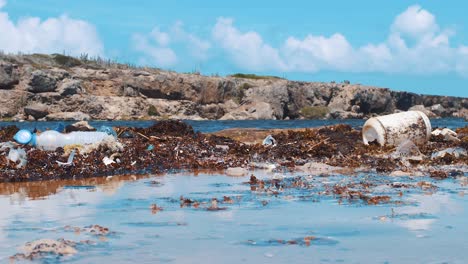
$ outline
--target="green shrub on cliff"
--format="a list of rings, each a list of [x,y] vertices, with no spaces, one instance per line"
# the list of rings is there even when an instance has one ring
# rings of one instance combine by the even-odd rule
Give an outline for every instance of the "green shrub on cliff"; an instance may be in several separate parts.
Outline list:
[[[52,56],[55,62],[60,65],[66,67],[74,67],[82,65],[82,62],[78,59],[73,57],[60,54],[52,54]]]
[[[329,111],[328,107],[324,106],[305,106],[307,107],[303,107],[300,111],[300,113],[304,118],[309,119],[316,119],[325,118]]]
[[[245,96],[245,91],[250,88],[253,87],[251,84],[247,83],[243,83],[238,89],[236,97],[235,96],[234,101],[236,101],[236,103],[240,104]]]
[[[237,73],[229,76],[232,77],[248,79],[256,79],[254,80],[263,79],[282,79],[282,78],[275,76],[265,76],[253,74],[249,74]]]
[[[155,106],[153,105],[151,105],[148,109],[148,116],[158,116],[160,115]]]

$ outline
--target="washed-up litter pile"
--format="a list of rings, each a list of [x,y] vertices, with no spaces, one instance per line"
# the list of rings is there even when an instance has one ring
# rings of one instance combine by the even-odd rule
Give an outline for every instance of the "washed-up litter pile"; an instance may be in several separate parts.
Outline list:
[[[6,128],[0,131],[0,140],[8,142],[6,146],[0,149],[0,181],[4,182],[58,179],[81,178],[135,173],[139,174],[150,173],[158,173],[173,169],[222,169],[232,166],[245,166],[248,162],[248,155],[237,156],[229,153],[229,149],[240,144],[227,138],[223,138],[194,132],[191,126],[179,121],[162,121],[151,127],[142,129],[130,128],[115,128],[115,141],[110,136],[104,140],[90,144],[72,144],[57,148],[53,151],[40,150],[40,146],[22,145],[10,141],[19,130],[11,127]],[[21,167],[18,162],[7,157],[11,149],[24,151],[26,155],[26,163]],[[69,159],[72,154],[74,159]]]
[[[468,127],[455,131],[435,130],[429,141],[418,145],[408,139],[397,146],[381,146],[374,141],[365,146],[362,140],[361,131],[353,129],[347,125],[339,125],[274,133],[266,138],[263,144],[246,144],[225,136],[196,133],[191,126],[180,121],[162,121],[148,128],[132,128],[124,127],[97,129],[108,134],[103,140],[88,144],[71,144],[51,150],[43,150],[38,146],[27,144],[18,144],[11,141],[19,129],[12,127],[3,128],[0,132],[0,158],[0,182],[10,182],[58,179],[75,179],[123,174],[136,174],[159,173],[171,170],[196,170],[200,169],[219,170],[229,169],[236,176],[247,175],[250,167],[265,168],[279,171],[284,169],[293,170],[309,165],[309,169],[317,164],[325,165],[329,168],[348,168],[386,173],[412,173],[416,171],[428,174],[435,170],[447,170],[441,165],[458,165],[459,170],[465,171],[468,164],[467,148],[468,144]],[[82,123],[75,126],[67,127],[67,131],[91,131],[95,129]]]

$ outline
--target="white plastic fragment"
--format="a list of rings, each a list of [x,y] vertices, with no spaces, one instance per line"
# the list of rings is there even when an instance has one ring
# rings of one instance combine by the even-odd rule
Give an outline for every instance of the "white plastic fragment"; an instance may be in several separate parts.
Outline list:
[[[273,135],[269,135],[264,139],[262,144],[268,146],[276,146],[277,142],[272,136]]]
[[[66,163],[58,161],[55,161],[61,166],[69,166],[73,164],[73,160],[75,155],[76,150],[72,150],[70,154]]]
[[[468,156],[468,154],[466,150],[463,148],[458,147],[454,148],[448,148],[441,151],[436,152],[432,154],[431,159],[442,158],[444,158],[448,153],[456,158],[458,158],[462,156]]]
[[[447,128],[442,129],[438,128],[431,133],[433,136],[437,136],[441,135],[444,137],[445,141],[458,142],[462,141],[458,138],[457,139],[458,134],[454,131]]]
[[[18,163],[17,168],[21,168],[27,164],[27,156],[25,150],[20,148],[16,149],[12,148],[11,147],[8,155],[7,158],[11,161],[15,163],[17,163],[19,160],[19,165]]]
[[[278,167],[274,164],[270,163],[252,162],[251,161],[250,166],[251,166],[257,169],[262,169],[264,170],[271,171],[277,168]]]
[[[400,144],[392,154],[393,159],[394,158],[401,158],[411,160],[422,160],[423,156],[418,147],[410,140],[406,140]]]
[[[231,167],[233,168],[228,168],[225,173],[229,176],[238,177],[246,176],[248,174],[248,170],[244,168],[240,167]]]
[[[103,161],[103,163],[107,166],[116,162],[112,159],[106,156],[107,157],[104,157],[102,161]]]

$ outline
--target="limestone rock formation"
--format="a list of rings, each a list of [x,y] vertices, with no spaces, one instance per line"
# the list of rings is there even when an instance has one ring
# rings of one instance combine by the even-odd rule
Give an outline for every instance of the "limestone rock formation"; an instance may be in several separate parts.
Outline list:
[[[17,71],[18,66],[10,63],[7,63],[0,61],[0,89],[13,89],[15,85],[19,84],[19,76],[18,69]]]
[[[59,112],[57,113],[52,113],[47,115],[46,118],[46,119],[51,121],[60,120],[79,121],[89,120],[91,119],[90,116],[84,113],[80,112]]]
[[[29,115],[33,117],[37,120],[38,119],[45,117],[49,114],[49,110],[47,106],[43,104],[33,104],[35,105],[31,105],[24,107],[24,111],[26,115]]]
[[[98,61],[82,61],[78,59],[61,55],[34,55],[0,55],[0,119],[25,117],[24,113],[37,119],[43,118],[45,113],[48,120],[57,120],[64,119],[77,120],[98,119],[102,120],[131,119],[248,119],[361,118],[413,109],[423,111],[431,117],[453,117],[465,116],[468,108],[468,99],[444,96],[421,95],[346,82],[341,83],[307,82],[291,81],[276,77],[239,74],[225,77],[178,73],[149,68],[135,68],[119,64],[105,64]]]

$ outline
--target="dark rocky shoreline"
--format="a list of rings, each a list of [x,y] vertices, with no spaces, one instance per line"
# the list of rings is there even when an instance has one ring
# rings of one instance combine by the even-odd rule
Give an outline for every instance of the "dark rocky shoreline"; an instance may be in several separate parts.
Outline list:
[[[300,170],[312,174],[327,174],[338,173],[353,174],[361,172],[368,172],[396,176],[413,175],[427,175],[441,179],[468,173],[468,127],[457,129],[458,141],[445,141],[443,137],[434,136],[425,145],[417,146],[418,150],[400,154],[394,147],[381,147],[375,143],[367,146],[362,143],[361,132],[346,125],[336,125],[310,129],[278,130],[271,134],[277,140],[277,146],[244,143],[241,139],[233,139],[235,134],[204,134],[194,132],[191,126],[179,121],[162,121],[149,128],[116,128],[119,142],[123,144],[123,148],[115,149],[106,144],[99,145],[90,152],[84,153],[79,146],[75,146],[77,153],[71,166],[62,166],[56,161],[65,162],[70,152],[70,148],[58,148],[54,151],[44,151],[28,146],[18,146],[26,151],[27,165],[19,168],[18,163],[11,162],[8,158],[10,148],[6,147],[0,153],[0,182],[16,182],[89,178],[99,176],[106,176],[136,174],[154,174],[177,170],[226,170],[226,174],[233,176],[248,176],[249,170],[257,168],[275,170],[279,172]],[[0,130],[0,142],[10,141],[18,129],[14,126]],[[458,156],[449,154],[431,159],[433,154],[449,148],[457,148],[466,153]],[[113,161],[106,164],[105,159]]]
[[[384,88],[352,84],[347,81],[340,83],[307,82],[291,81],[276,77],[239,74],[226,77],[210,76],[203,76],[197,73],[178,73],[151,68],[138,68],[97,60],[83,60],[57,54],[52,55],[35,54],[31,55],[0,55],[0,120],[106,120],[173,119],[210,120],[279,119],[332,119],[361,118],[409,110],[419,110],[424,112],[430,117],[468,117],[468,98],[424,95],[394,91]]]

